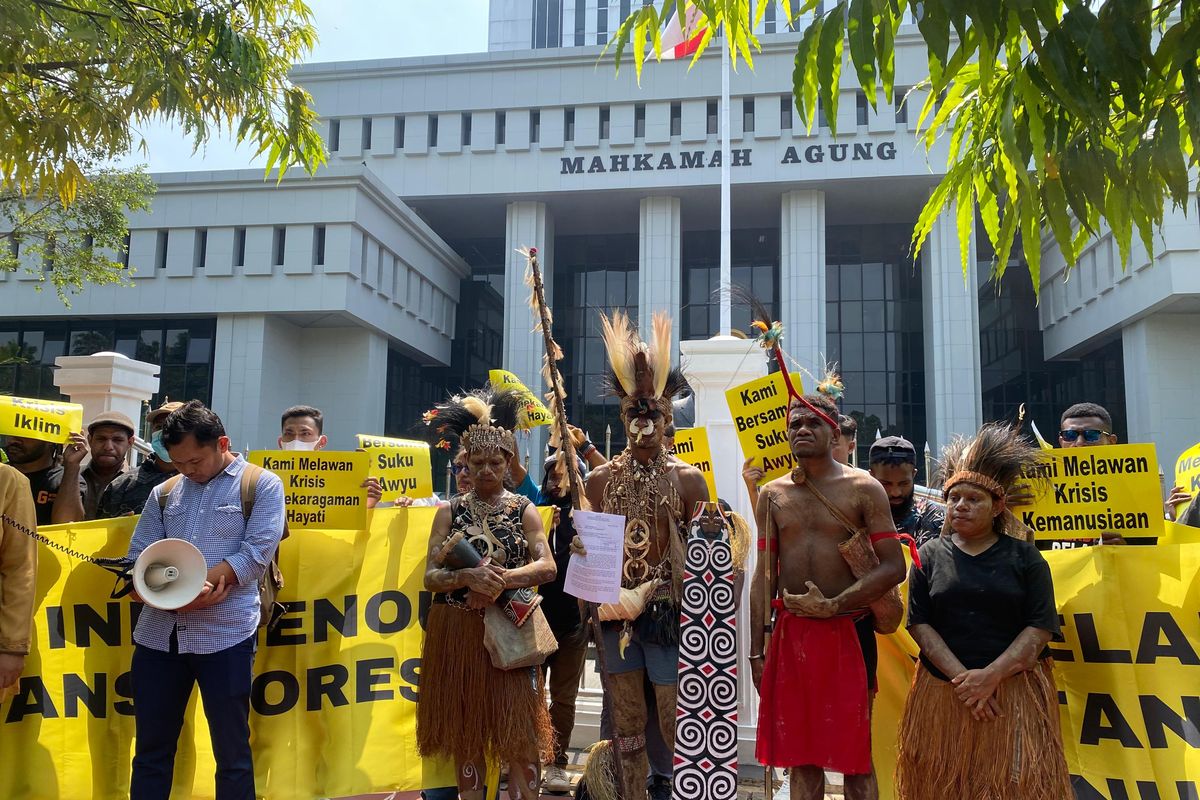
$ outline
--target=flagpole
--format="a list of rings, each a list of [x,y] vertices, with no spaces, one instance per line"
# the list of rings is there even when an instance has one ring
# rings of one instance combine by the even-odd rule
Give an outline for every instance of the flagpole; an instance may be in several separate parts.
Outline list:
[[[722,88],[720,114],[721,178],[720,213],[720,335],[728,337],[731,333],[731,223],[730,194],[731,172],[729,78],[729,44],[728,25],[725,21],[722,26]]]

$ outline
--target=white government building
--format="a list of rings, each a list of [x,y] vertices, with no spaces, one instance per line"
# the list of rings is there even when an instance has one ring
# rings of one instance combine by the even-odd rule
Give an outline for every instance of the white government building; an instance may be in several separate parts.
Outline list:
[[[223,416],[237,445],[273,446],[281,409],[299,402],[322,407],[333,447],[350,448],[355,432],[406,434],[424,409],[451,387],[480,385],[490,368],[508,368],[536,387],[542,342],[532,333],[519,246],[539,247],[564,350],[571,414],[598,442],[616,415],[598,388],[606,366],[595,312],[622,306],[645,320],[653,309],[669,310],[681,340],[704,340],[716,333],[719,237],[718,46],[689,72],[686,61],[648,65],[639,87],[629,63],[617,74],[600,50],[632,4],[625,0],[491,0],[488,53],[303,65],[293,75],[313,96],[330,153],[329,166],[311,178],[294,170],[278,185],[257,170],[158,174],[153,211],[132,217],[128,257],[136,287],[91,287],[66,309],[51,291],[37,293],[27,275],[0,275],[0,345],[27,360],[0,366],[0,392],[58,398],[50,372],[56,356],[112,350],[162,365],[160,397],[205,399]],[[1200,372],[1195,365],[1200,328],[1200,232],[1196,217],[1169,211],[1152,258],[1135,241],[1132,263],[1123,271],[1111,236],[1094,241],[1071,272],[1046,242],[1038,305],[1023,265],[1011,264],[1000,288],[989,280],[991,252],[983,235],[974,243],[965,284],[952,217],[940,220],[916,264],[906,254],[913,223],[945,160],[942,151],[927,157],[914,132],[920,92],[904,108],[881,101],[873,111],[844,71],[836,140],[822,123],[806,134],[791,106],[791,76],[796,39],[771,7],[763,23],[761,56],[731,77],[733,279],[769,304],[787,327],[786,349],[807,369],[826,359],[839,362],[848,388],[843,409],[859,419],[862,453],[878,428],[938,449],[953,433],[972,431],[983,419],[1014,418],[1021,402],[1049,436],[1065,406],[1088,399],[1108,406],[1123,440],[1155,442],[1166,465],[1200,438]],[[925,51],[915,25],[897,38],[896,84],[908,88],[927,74]],[[720,485],[736,486],[741,455],[718,458]],[[712,374],[718,366],[701,355],[691,369]],[[746,328],[747,311],[735,308],[734,327]]]

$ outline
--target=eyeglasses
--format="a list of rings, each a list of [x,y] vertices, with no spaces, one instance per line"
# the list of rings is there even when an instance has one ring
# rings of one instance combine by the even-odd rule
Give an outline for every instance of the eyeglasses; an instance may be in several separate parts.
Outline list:
[[[1110,435],[1110,432],[1097,429],[1085,429],[1081,430],[1063,430],[1058,433],[1063,442],[1074,443],[1082,436],[1085,442],[1094,444],[1100,441],[1102,436]]]

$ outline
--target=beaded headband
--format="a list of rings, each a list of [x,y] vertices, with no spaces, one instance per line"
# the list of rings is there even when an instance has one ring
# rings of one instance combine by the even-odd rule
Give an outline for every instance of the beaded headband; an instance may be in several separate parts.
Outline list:
[[[983,488],[998,498],[1003,499],[1006,495],[1004,488],[999,482],[981,473],[968,470],[962,470],[955,473],[944,482],[943,489],[943,497],[947,497],[954,486],[963,483],[969,483]]]
[[[480,423],[467,428],[461,437],[461,443],[466,451],[471,452],[504,451],[511,455],[516,453],[515,439],[512,432],[502,427],[487,425]]]

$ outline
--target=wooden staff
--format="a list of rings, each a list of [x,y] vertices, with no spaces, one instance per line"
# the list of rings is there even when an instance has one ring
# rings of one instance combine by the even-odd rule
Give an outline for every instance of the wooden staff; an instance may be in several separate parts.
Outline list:
[[[562,377],[556,365],[562,352],[553,337],[551,313],[545,299],[545,291],[536,248],[529,248],[525,253],[528,261],[529,279],[533,295],[531,303],[537,315],[538,325],[543,335],[546,365],[545,378],[550,385],[552,409],[560,440],[560,447],[565,453],[567,461],[565,467],[573,511],[581,509],[583,493],[582,481],[578,468],[576,451],[569,431],[565,409],[565,392],[562,387]],[[595,643],[604,704],[610,706],[610,679],[598,608],[595,603],[587,602],[586,607]],[[615,716],[609,706],[609,717],[612,722],[613,737],[610,741],[617,800],[624,800],[624,772],[617,739]]]
[[[764,614],[764,635],[762,653],[764,678],[767,655],[772,633],[773,610],[772,605],[775,593],[774,584],[774,566],[772,560],[772,540],[774,536],[774,520],[771,501],[768,496],[767,500],[766,533],[764,547],[764,591],[765,595]],[[774,794],[773,777],[773,769],[769,764],[764,764],[764,779],[765,793],[764,800],[771,800]]]

